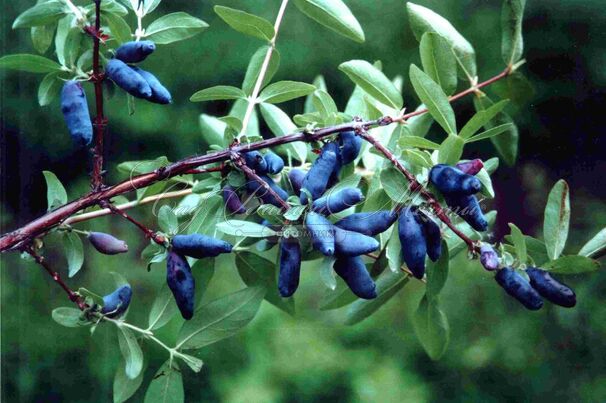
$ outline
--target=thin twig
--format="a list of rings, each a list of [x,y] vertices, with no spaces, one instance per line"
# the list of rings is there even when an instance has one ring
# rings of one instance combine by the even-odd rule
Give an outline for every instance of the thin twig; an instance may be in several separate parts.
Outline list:
[[[103,145],[105,130],[107,125],[107,121],[104,115],[103,104],[103,84],[104,76],[100,70],[100,42],[101,36],[100,23],[100,0],[95,1],[95,26],[93,36],[93,72],[90,79],[94,84],[95,91],[96,117],[94,118],[95,138],[95,146],[93,149],[93,168],[91,178],[91,187],[93,191],[99,191],[103,185],[103,180],[102,176],[103,168]]]
[[[105,201],[101,201],[100,204],[103,207],[110,210],[111,212],[124,218],[129,221],[142,231],[145,235],[159,245],[164,246],[166,239],[132,217],[109,202]]]

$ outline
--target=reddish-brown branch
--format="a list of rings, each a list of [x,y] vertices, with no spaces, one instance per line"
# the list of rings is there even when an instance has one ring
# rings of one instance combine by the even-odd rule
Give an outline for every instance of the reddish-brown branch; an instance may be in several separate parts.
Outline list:
[[[38,255],[31,245],[23,250],[33,257],[37,264],[43,267],[53,279],[67,294],[69,299],[77,305],[80,310],[84,310],[89,307],[84,301],[82,297],[69,288],[63,281],[58,272],[55,272],[50,266],[43,256]]]
[[[108,209],[113,213],[124,218],[133,224],[143,232],[145,236],[151,239],[156,243],[160,245],[164,245],[166,239],[132,217],[109,202],[105,201],[101,201],[99,204],[104,208]]]
[[[105,130],[107,125],[107,121],[104,115],[103,104],[103,75],[100,70],[100,44],[101,40],[100,19],[100,0],[95,0],[95,25],[93,39],[93,72],[90,80],[94,83],[96,110],[96,117],[94,118],[95,138],[95,145],[93,149],[93,163],[91,179],[91,187],[93,191],[98,191],[103,185],[103,146]]]
[[[244,152],[274,147],[298,141],[311,142],[319,140],[330,135],[342,132],[388,125],[394,122],[403,122],[411,117],[425,113],[428,110],[419,110],[396,118],[384,117],[376,120],[361,122],[350,122],[334,126],[318,129],[312,133],[300,132],[247,144],[237,145],[230,148],[201,156],[189,157],[152,172],[139,175],[120,183],[83,196],[40,217],[20,228],[4,235],[0,239],[0,252],[17,249],[33,239],[44,234],[70,217],[83,209],[96,205],[102,200],[108,200],[113,197],[146,187],[165,179],[183,174],[192,169],[218,162],[229,160],[232,152]],[[473,92],[508,75],[511,71],[508,69],[498,75],[468,90],[462,91],[465,95]],[[463,95],[457,94],[450,101],[458,99]]]

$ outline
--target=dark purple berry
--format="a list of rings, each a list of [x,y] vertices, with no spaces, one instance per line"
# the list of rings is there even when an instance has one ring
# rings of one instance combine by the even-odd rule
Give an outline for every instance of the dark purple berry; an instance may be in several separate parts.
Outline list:
[[[258,174],[263,174],[267,173],[267,163],[259,151],[250,151],[243,154],[246,164],[250,168],[254,170]]]
[[[108,255],[113,255],[128,252],[128,246],[125,242],[110,235],[105,233],[97,232],[91,232],[87,237],[90,242],[95,248],[98,252]]]
[[[130,94],[138,98],[149,99],[152,95],[152,91],[150,86],[144,78],[128,65],[117,59],[112,59],[107,63],[106,70],[107,76],[117,85]]]
[[[230,253],[232,249],[232,245],[225,241],[201,234],[182,235],[177,235],[172,238],[172,248],[174,252],[180,254],[198,259],[209,257],[215,257],[223,253]]]
[[[146,40],[144,41],[133,41],[122,44],[116,51],[115,57],[123,62],[128,63],[137,63],[142,61],[149,55],[154,52],[156,48],[155,43],[151,41]]]
[[[289,297],[294,294],[299,284],[301,260],[301,253],[299,241],[295,238],[282,238],[280,242],[280,266],[278,284],[280,293],[282,297]]]
[[[367,299],[373,299],[377,297],[376,286],[374,282],[369,274],[361,257],[357,256],[350,257],[346,256],[339,256],[338,255],[333,267],[336,273],[343,279],[354,294],[360,298]]]
[[[173,251],[169,251],[167,261],[167,284],[171,290],[183,318],[187,320],[191,319],[193,316],[195,293],[195,280],[192,274],[191,269],[186,259]]]
[[[249,180],[246,185],[246,189],[250,194],[260,198],[264,203],[268,203],[278,207],[283,207],[279,200],[275,198],[273,194],[266,189],[262,184],[255,180]],[[260,175],[261,179],[270,186],[270,187],[282,200],[286,200],[288,197],[288,193],[277,184],[273,180],[273,179],[265,175]]]
[[[103,306],[101,310],[101,313],[108,317],[112,318],[116,318],[122,316],[127,310],[131,300],[132,294],[132,288],[128,285],[123,285],[110,294],[103,297]]]
[[[74,80],[65,82],[61,94],[61,109],[69,132],[74,143],[80,147],[85,146],[91,143],[93,135],[93,131],[92,124],[87,103],[86,95],[80,83]]]
[[[418,212],[415,207],[406,207],[400,213],[398,224],[398,231],[401,244],[402,256],[407,266],[416,278],[423,278],[425,271],[425,257],[427,253],[427,244],[423,230],[417,218]]]
[[[227,209],[230,213],[239,214],[245,214],[246,210],[234,188],[231,186],[227,185],[223,188],[222,192],[224,203]]]
[[[565,307],[574,307],[576,304],[576,296],[573,290],[552,277],[551,274],[544,270],[537,268],[530,268],[525,271],[529,277],[531,286],[543,297],[555,304]]]
[[[306,172],[299,169],[293,169],[289,172],[288,176],[291,183],[293,189],[293,193],[296,195],[300,194],[303,181],[306,175]]]
[[[495,279],[500,286],[511,296],[513,297],[525,306],[528,310],[538,310],[543,306],[543,302],[540,296],[531,286],[529,282],[512,268],[503,268],[497,272]]]
[[[417,221],[420,223],[426,240],[427,254],[430,259],[435,262],[440,258],[441,254],[441,233],[440,228],[437,223],[421,211],[417,211]]]
[[[462,218],[474,229],[478,231],[487,231],[488,223],[482,211],[479,203],[475,195],[464,196],[448,195],[444,195],[445,200],[450,209]]]
[[[489,271],[494,271],[498,269],[500,264],[500,259],[497,253],[491,245],[486,244],[482,244],[480,251],[480,261],[484,268]]]
[[[431,170],[429,176],[430,180],[436,187],[439,191],[445,195],[455,195],[459,196],[468,195],[472,195],[481,190],[481,182],[474,176],[466,174],[454,167],[443,164],[437,164]]]
[[[476,175],[483,167],[484,165],[481,159],[475,159],[470,161],[462,162],[456,164],[456,168],[458,169],[462,172],[466,174],[472,175]]]

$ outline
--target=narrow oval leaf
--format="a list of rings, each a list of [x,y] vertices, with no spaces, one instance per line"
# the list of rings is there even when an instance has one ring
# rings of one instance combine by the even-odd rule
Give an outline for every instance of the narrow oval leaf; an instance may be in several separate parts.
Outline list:
[[[127,22],[120,16],[116,14],[110,13],[103,13],[102,16],[102,20],[104,20],[110,30],[111,37],[113,38],[120,44],[130,41],[132,37],[132,33],[130,28]]]
[[[67,194],[64,187],[58,179],[55,174],[49,171],[42,171],[46,182],[47,188],[47,203],[49,211],[66,203],[67,203]]]
[[[151,307],[148,321],[150,330],[154,330],[160,328],[170,321],[176,313],[178,309],[171,291],[165,283],[163,283]]]
[[[439,148],[438,161],[445,164],[452,165],[456,164],[460,160],[463,153],[463,149],[465,144],[464,140],[458,136],[454,135],[449,135],[442,143]]]
[[[428,76],[440,86],[447,95],[451,95],[456,90],[457,82],[457,70],[456,61],[451,50],[450,45],[447,40],[435,33],[429,32],[422,35],[420,43],[420,53],[423,69]]]
[[[143,364],[143,353],[136,338],[131,330],[118,324],[118,337],[120,349],[125,361],[125,372],[128,378],[135,379],[141,373]]]
[[[434,142],[421,137],[410,135],[405,135],[399,138],[399,144],[401,148],[416,148],[429,149],[434,150],[439,149],[440,145]]]
[[[190,101],[197,102],[219,100],[246,99],[246,94],[242,90],[236,87],[220,85],[198,91],[190,97]]]
[[[312,98],[312,102],[314,106],[318,111],[325,122],[331,124],[335,122],[336,117],[338,113],[338,109],[333,99],[326,91],[322,90],[316,90],[313,94]]]
[[[266,292],[266,288],[257,286],[247,288],[228,295],[204,305],[197,310],[192,320],[185,322],[179,333],[177,344],[178,349],[197,349],[234,335],[236,333],[253,319],[257,312]]]
[[[268,86],[262,91],[259,97],[261,102],[274,103],[280,103],[308,95],[314,92],[316,88],[313,85],[301,82],[289,81],[279,81]]]
[[[473,136],[465,141],[465,143],[470,143],[490,138],[492,138],[501,134],[508,133],[515,127],[512,123],[506,123],[492,128]]]
[[[336,274],[333,268],[334,262],[337,259],[331,256],[329,257],[324,257],[320,264],[320,277],[324,285],[329,289],[334,291],[337,287],[337,283]]]
[[[10,69],[34,73],[47,73],[61,71],[61,65],[51,60],[41,56],[28,54],[16,54],[12,55],[8,55],[0,58],[0,69]]]
[[[226,127],[227,126],[224,122],[213,116],[204,114],[199,115],[199,123],[202,135],[205,141],[210,145],[216,144],[222,147],[222,148],[227,146],[224,135]]]
[[[360,43],[364,42],[365,36],[362,28],[357,20],[350,10],[342,0],[295,0],[295,5],[301,12],[322,25],[346,37]]]
[[[263,40],[270,41],[274,38],[275,33],[273,25],[268,21],[255,15],[239,10],[222,6],[215,6],[214,9],[217,14],[232,28],[237,31]]]
[[[408,183],[402,173],[390,166],[389,168],[382,170],[380,174],[380,182],[388,196],[396,203],[401,203],[405,201],[409,194]]]
[[[578,254],[584,256],[590,257],[594,257],[600,252],[606,249],[606,227],[599,232],[590,240],[582,247]]]
[[[520,263],[525,264],[527,260],[527,250],[525,238],[521,230],[513,223],[508,223],[511,230],[512,240],[516,251],[517,257]]]
[[[66,232],[63,237],[63,244],[68,264],[68,275],[71,279],[82,267],[84,259],[83,250],[83,245],[81,240],[78,234],[71,232]]]
[[[416,38],[420,41],[424,33],[429,32],[434,32],[445,38],[450,44],[459,61],[459,65],[468,79],[477,76],[475,52],[471,45],[447,20],[433,11],[425,7],[409,2],[407,2],[407,8],[411,27]]]
[[[184,393],[183,382],[181,372],[175,361],[171,359],[169,359],[161,366],[154,376],[146,392],[144,402],[147,403],[180,403],[184,402]]]
[[[548,262],[543,265],[543,268],[553,273],[562,274],[577,274],[595,271],[601,267],[599,262],[588,257],[575,255],[568,256],[563,256],[555,260]]]
[[[31,28],[31,35],[32,43],[34,47],[38,53],[43,54],[46,52],[52,43],[55,29],[54,25],[45,25],[41,26],[36,26]]]
[[[413,324],[416,335],[424,349],[432,360],[437,360],[442,356],[448,347],[450,336],[449,324],[446,316],[440,309],[436,300],[430,301],[425,295],[421,300],[418,308],[413,317]]]
[[[261,103],[259,106],[261,114],[267,125],[275,136],[281,136],[293,133],[297,131],[296,125],[292,122],[287,114],[275,105],[265,103]],[[308,145],[303,142],[294,142],[278,147],[282,149],[289,151],[293,157],[302,162],[306,161]]]
[[[498,125],[507,124],[511,124],[508,130],[503,134],[491,138],[492,143],[508,165],[512,165],[516,162],[518,148],[519,134],[517,127],[511,118],[504,112],[499,112],[494,118],[494,120],[484,124],[485,129],[490,129]],[[474,105],[477,111],[489,110],[488,109],[495,104],[486,96],[482,94],[482,96],[473,98]]]
[[[60,19],[68,10],[64,1],[58,0],[50,0],[38,3],[33,7],[28,9],[18,16],[15,20],[12,27],[13,29],[18,28],[31,27],[45,25],[52,23]]]
[[[503,100],[483,110],[478,111],[465,125],[460,131],[459,136],[464,139],[468,139],[484,126],[488,124],[492,119],[500,113],[509,102],[508,100]]]
[[[135,378],[131,379],[126,375],[125,370],[123,366],[118,366],[116,373],[114,377],[113,386],[113,403],[121,403],[127,401],[139,388],[142,383],[143,379],[144,371],[141,371],[139,375]]]
[[[551,260],[557,259],[560,255],[565,245],[568,236],[570,215],[569,187],[565,180],[559,180],[550,191],[544,213],[544,222],[543,233],[548,254]]]
[[[251,95],[261,70],[264,61],[268,51],[271,49],[270,46],[262,46],[252,56],[248,66],[242,86],[242,90],[248,95]],[[267,68],[261,87],[262,88],[268,83],[269,83],[279,68],[280,60],[280,55],[277,49],[273,49],[271,53]]]
[[[82,313],[79,309],[68,307],[61,307],[55,308],[52,312],[52,319],[59,324],[66,327],[78,327],[82,325],[80,318]]]
[[[501,18],[502,36],[502,56],[505,63],[510,66],[517,62],[522,56],[524,46],[522,32],[522,23],[525,4],[525,0],[505,0],[503,3]]]
[[[442,241],[442,252],[440,258],[435,263],[427,258],[427,278],[426,295],[429,300],[435,300],[443,288],[448,277],[449,267],[449,253],[447,245],[445,241]]]
[[[339,70],[343,71],[353,82],[378,101],[386,105],[396,109],[401,109],[403,105],[403,100],[401,94],[389,79],[376,67],[364,60],[351,60],[340,65]]]
[[[169,14],[163,16],[153,22],[146,28],[145,35],[146,38],[153,41],[157,44],[167,44],[186,39],[192,37],[201,32],[208,27],[207,23],[184,12],[177,12]]]
[[[263,225],[252,222],[240,220],[229,220],[216,224],[217,229],[225,234],[243,237],[263,238],[278,235],[275,231]]]
[[[439,85],[435,83],[432,79],[414,64],[410,68],[410,79],[416,93],[419,97],[421,101],[425,104],[433,118],[439,123],[448,134],[457,135],[456,122],[454,112],[446,95]]]
[[[51,103],[52,100],[58,97],[59,94],[62,87],[63,82],[58,79],[58,73],[50,73],[44,77],[38,89],[38,101],[40,106],[45,106]]]

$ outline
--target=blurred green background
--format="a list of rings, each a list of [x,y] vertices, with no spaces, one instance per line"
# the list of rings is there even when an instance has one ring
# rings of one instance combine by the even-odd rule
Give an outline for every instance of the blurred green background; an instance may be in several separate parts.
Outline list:
[[[318,314],[317,307],[324,288],[313,265],[304,266],[302,286],[297,295],[297,316],[292,318],[265,302],[255,320],[239,335],[203,349],[198,355],[206,364],[199,375],[184,368],[186,401],[267,402],[297,402],[554,401],[604,401],[606,397],[606,306],[601,301],[606,288],[605,272],[564,279],[578,292],[578,306],[570,311],[547,304],[540,312],[528,312],[499,289],[490,275],[461,255],[451,266],[450,276],[441,298],[451,326],[451,345],[442,359],[434,363],[425,355],[414,334],[410,320],[424,289],[412,282],[371,318],[352,328],[337,324],[343,313]],[[494,238],[502,236],[511,220],[526,233],[540,236],[547,193],[557,178],[565,178],[571,186],[572,220],[567,252],[573,253],[606,224],[604,158],[605,103],[606,17],[602,0],[528,1],[524,26],[527,63],[522,69],[536,89],[527,103],[513,111],[521,133],[519,164],[510,169],[502,164],[494,177],[499,215]],[[245,9],[273,21],[279,5],[278,0],[169,0],[145,20],[147,24],[161,14],[183,10],[210,23],[210,29],[192,39],[160,48],[143,66],[157,74],[173,94],[174,103],[168,107],[138,102],[136,114],[129,117],[124,96],[117,95],[107,104],[111,135],[107,146],[109,183],[123,178],[115,170],[116,163],[165,155],[172,160],[207,151],[197,123],[200,112],[224,116],[231,104],[224,102],[193,104],[187,100],[194,91],[219,84],[240,86],[250,56],[262,43],[233,31],[211,11],[216,4]],[[70,329],[59,326],[49,316],[54,307],[69,305],[60,290],[36,265],[22,261],[15,253],[1,256],[2,399],[13,402],[87,402],[111,400],[113,375],[121,360],[114,329],[102,325],[91,338],[87,328]],[[73,150],[56,102],[40,109],[35,95],[41,76],[15,72],[0,72],[1,174],[2,232],[9,231],[43,213],[47,205],[42,170],[53,170],[66,186],[71,199],[88,190],[88,154]],[[292,5],[288,8],[277,45],[283,60],[274,80],[289,79],[310,82],[321,73],[341,109],[354,86],[336,67],[349,59],[382,60],[387,76],[407,75],[409,63],[419,63],[417,44],[409,28],[403,0],[348,0],[348,4],[365,29],[367,42],[360,46],[308,20]],[[118,257],[103,257],[85,245],[85,268],[68,284],[75,288],[83,286],[103,294],[112,290],[111,270],[123,274],[135,288],[128,321],[144,326],[151,302],[164,278],[164,269],[158,264],[149,274],[138,254],[146,244],[138,232],[115,217],[94,221],[94,230],[110,232],[127,241],[132,253]],[[448,18],[476,48],[480,78],[489,78],[503,69],[500,54],[500,1],[496,0],[418,1]],[[2,0],[0,19],[0,54],[33,53],[28,30],[11,30],[12,19],[35,2]],[[203,299],[208,301],[242,287],[230,256],[219,259],[214,279]],[[145,344],[149,359],[145,382],[132,401],[141,401],[148,381],[166,357],[165,352]],[[488,141],[466,150],[466,158],[487,158],[495,154]],[[455,105],[462,122],[474,113],[470,98]],[[65,263],[50,239],[47,254],[57,269]],[[181,322],[177,318],[159,333],[168,343]],[[150,223],[156,222],[149,208],[138,208],[133,215]],[[417,101],[405,79],[405,103],[414,109]],[[302,112],[302,100],[284,105],[290,114]]]

